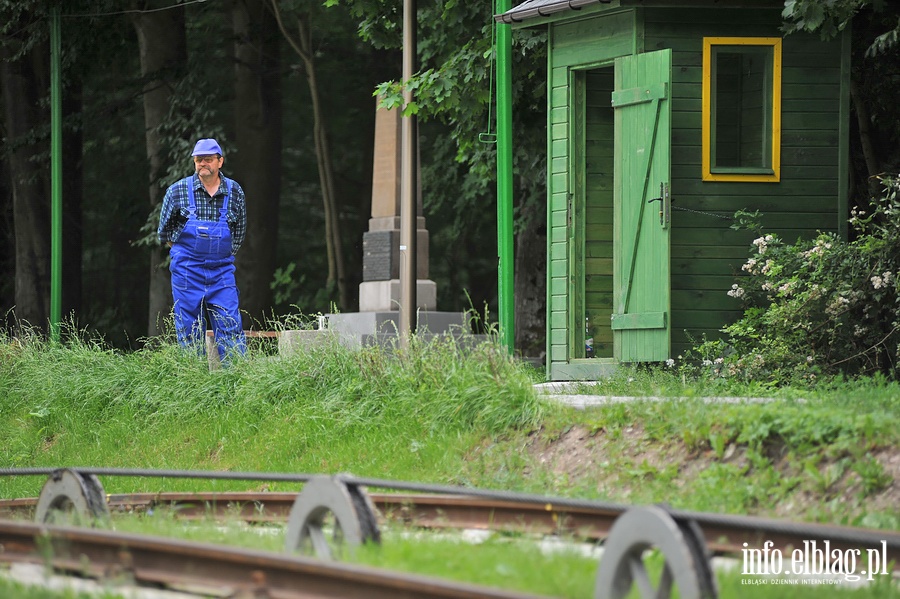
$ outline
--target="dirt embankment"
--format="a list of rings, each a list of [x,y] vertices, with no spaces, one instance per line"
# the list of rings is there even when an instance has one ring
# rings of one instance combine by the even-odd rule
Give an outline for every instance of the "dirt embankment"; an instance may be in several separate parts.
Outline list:
[[[597,492],[613,501],[626,503],[634,501],[642,481],[633,475],[639,472],[651,477],[659,473],[671,478],[673,493],[685,493],[698,473],[718,464],[731,464],[735,471],[746,471],[748,481],[752,480],[754,467],[746,447],[730,444],[718,455],[712,449],[688,450],[682,442],[663,443],[650,439],[640,426],[623,427],[611,434],[602,429],[593,431],[582,425],[573,425],[558,432],[538,431],[532,434],[527,449],[535,466],[552,472],[557,480],[565,480],[574,486],[595,485]],[[842,505],[855,512],[880,512],[900,516],[900,448],[880,448],[869,455],[880,468],[870,465],[872,476],[864,476],[845,458],[825,458],[799,463],[795,457],[774,448],[765,455],[772,468],[782,479],[793,479],[789,492],[768,505],[760,505],[754,515],[802,520],[821,520],[823,512],[834,512],[836,505]]]

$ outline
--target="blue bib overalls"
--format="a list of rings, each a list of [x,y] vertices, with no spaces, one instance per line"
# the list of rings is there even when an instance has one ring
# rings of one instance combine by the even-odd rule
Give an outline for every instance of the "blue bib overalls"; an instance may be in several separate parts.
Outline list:
[[[242,355],[246,352],[246,343],[239,310],[239,298],[234,274],[235,270],[231,233],[226,219],[233,181],[223,177],[227,187],[218,221],[204,221],[197,217],[193,177],[187,178],[189,205],[187,222],[170,250],[171,262],[170,266],[174,304],[174,315],[177,339],[182,346],[204,348],[205,322],[208,318],[221,359],[225,363],[228,353],[238,353]]]

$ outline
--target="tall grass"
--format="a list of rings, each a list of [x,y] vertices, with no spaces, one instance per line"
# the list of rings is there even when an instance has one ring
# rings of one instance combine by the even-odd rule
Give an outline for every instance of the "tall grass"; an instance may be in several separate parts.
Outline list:
[[[210,372],[204,359],[173,344],[171,335],[149,340],[142,351],[116,352],[99,340],[70,330],[62,343],[50,343],[36,335],[0,338],[0,464],[7,467],[70,466],[316,473],[348,472],[360,476],[455,484],[631,503],[665,502],[682,509],[772,515],[778,506],[791,506],[790,517],[885,528],[897,527],[895,468],[891,466],[900,428],[900,386],[883,378],[820,381],[815,389],[773,389],[762,386],[720,387],[716,379],[689,377],[680,368],[623,368],[611,378],[579,389],[582,393],[679,397],[676,401],[635,401],[576,411],[541,399],[533,390],[534,371],[491,342],[463,346],[446,337],[425,340],[413,336],[408,347],[349,349],[333,339],[279,357],[259,346],[224,370]],[[191,480],[127,479],[104,477],[103,486],[110,492],[178,490],[253,490],[262,484]],[[0,497],[36,495],[42,482],[38,477],[0,477]],[[704,395],[780,396],[772,403],[707,403]],[[288,491],[296,487],[281,482],[268,487]]]
[[[490,341],[465,347],[446,336],[426,341],[413,337],[408,348],[347,348],[333,339],[286,356],[268,356],[260,349],[222,370],[209,372],[205,359],[162,338],[150,340],[143,350],[127,353],[112,350],[99,340],[71,333],[62,344],[49,342],[36,335],[0,338],[0,459],[9,467],[78,465],[159,468],[204,468],[318,472],[351,467],[368,469],[358,475],[424,475],[418,470],[463,438],[535,425],[541,418],[543,407],[533,390],[527,368]],[[0,478],[0,496],[9,496],[9,490],[22,489],[21,484]]]

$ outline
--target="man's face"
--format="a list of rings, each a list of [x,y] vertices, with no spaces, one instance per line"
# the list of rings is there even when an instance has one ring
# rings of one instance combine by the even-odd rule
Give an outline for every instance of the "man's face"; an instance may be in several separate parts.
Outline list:
[[[196,172],[203,178],[217,175],[222,165],[223,161],[223,157],[213,154],[215,155],[201,155],[193,157]]]

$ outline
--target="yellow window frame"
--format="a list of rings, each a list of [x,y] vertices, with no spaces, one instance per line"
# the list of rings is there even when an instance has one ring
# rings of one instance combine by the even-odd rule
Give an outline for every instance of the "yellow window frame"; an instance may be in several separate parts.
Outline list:
[[[706,37],[703,43],[702,117],[702,181],[773,182],[780,182],[781,125],[782,39],[774,37]],[[711,166],[713,114],[712,89],[712,55],[714,46],[770,46],[773,50],[772,92],[771,139],[770,165],[765,173],[713,172]]]

